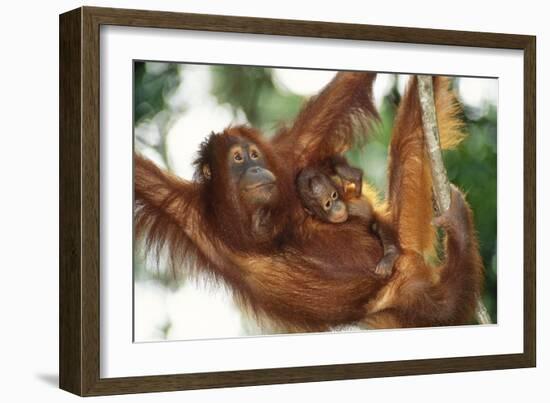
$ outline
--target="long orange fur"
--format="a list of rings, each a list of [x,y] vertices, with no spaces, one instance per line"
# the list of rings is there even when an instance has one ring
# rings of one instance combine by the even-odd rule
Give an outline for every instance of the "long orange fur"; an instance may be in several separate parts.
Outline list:
[[[319,95],[308,102],[292,128],[283,130],[268,143],[256,130],[245,127],[233,127],[210,137],[201,150],[195,182],[184,181],[162,170],[140,155],[135,154],[135,219],[136,237],[145,241],[147,252],[167,248],[176,267],[185,261],[193,272],[205,274],[228,285],[240,306],[260,321],[282,331],[321,331],[345,324],[356,323],[373,328],[466,324],[473,316],[475,303],[482,286],[482,268],[470,210],[461,193],[454,191],[451,211],[439,221],[447,233],[445,262],[436,268],[429,266],[426,259],[436,243],[432,222],[431,180],[424,149],[418,101],[414,79],[401,102],[390,147],[389,194],[387,203],[378,207],[377,213],[388,217],[396,232],[403,252],[390,279],[379,279],[367,270],[379,261],[383,252],[378,236],[353,219],[338,225],[314,222],[303,212],[294,185],[295,174],[303,167],[344,152],[366,137],[368,122],[377,115],[372,102],[373,73],[340,73]],[[256,143],[263,153],[268,156],[269,167],[277,176],[281,199],[270,211],[271,229],[268,239],[255,239],[246,229],[250,219],[228,187],[224,165],[226,143],[235,138],[245,138]],[[435,82],[437,111],[442,140],[445,145],[456,145],[461,135],[455,100],[446,80],[437,78]],[[212,164],[212,180],[200,175],[204,163]]]

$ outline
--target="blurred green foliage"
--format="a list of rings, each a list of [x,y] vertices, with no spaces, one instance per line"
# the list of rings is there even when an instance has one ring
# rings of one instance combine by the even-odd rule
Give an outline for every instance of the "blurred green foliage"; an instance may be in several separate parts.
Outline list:
[[[261,130],[268,135],[273,133],[281,122],[287,122],[295,116],[303,101],[302,97],[286,91],[278,90],[273,81],[273,77],[269,69],[254,67],[228,66],[212,66],[213,83],[212,92],[220,104],[229,104],[234,110],[242,109],[251,125]]]
[[[167,99],[177,88],[180,83],[179,74],[179,66],[175,64],[163,63],[150,63],[136,62],[134,65],[134,122],[139,122],[145,119],[151,119],[158,113],[167,108]]]
[[[457,149],[444,152],[444,159],[450,181],[466,191],[468,200],[474,212],[481,252],[486,270],[486,283],[483,298],[493,320],[496,321],[497,307],[496,301],[497,291],[496,244],[497,224],[497,112],[494,105],[481,111],[465,107],[464,119],[469,136]],[[266,68],[216,65],[209,67],[212,80],[211,93],[220,104],[229,105],[234,112],[242,111],[251,125],[260,129],[269,136],[281,125],[292,122],[306,99],[276,84],[272,69]],[[186,65],[164,64],[160,67],[148,66],[155,63],[139,63],[135,64],[134,120],[135,126],[147,122],[168,109],[168,99],[180,83]],[[347,155],[351,163],[363,169],[367,180],[378,188],[383,196],[386,186],[387,149],[400,95],[397,85],[397,76],[393,76],[393,84],[384,98],[379,110],[381,119],[366,147],[351,149]],[[166,126],[160,129],[162,136],[166,136]],[[161,157],[167,155],[160,150]]]

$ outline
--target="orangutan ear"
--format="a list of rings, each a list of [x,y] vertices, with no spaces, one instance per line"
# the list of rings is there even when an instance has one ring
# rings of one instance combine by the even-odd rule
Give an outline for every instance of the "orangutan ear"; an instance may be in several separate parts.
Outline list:
[[[210,180],[212,175],[211,172],[210,165],[208,164],[203,164],[201,168],[202,176],[203,174],[204,179],[209,180]]]

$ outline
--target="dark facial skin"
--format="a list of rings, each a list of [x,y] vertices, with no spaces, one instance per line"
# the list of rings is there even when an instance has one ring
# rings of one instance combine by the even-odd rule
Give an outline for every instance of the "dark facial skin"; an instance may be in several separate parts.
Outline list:
[[[348,213],[346,205],[340,198],[340,193],[330,178],[323,174],[312,170],[306,169],[298,176],[298,190],[306,211],[324,221],[331,223],[340,223],[345,222],[348,218]]]
[[[229,169],[232,177],[235,182],[240,195],[246,205],[253,207],[259,207],[269,204],[277,198],[278,192],[276,185],[276,176],[266,167],[266,162],[259,148],[254,143],[242,140],[230,147],[228,154]]]

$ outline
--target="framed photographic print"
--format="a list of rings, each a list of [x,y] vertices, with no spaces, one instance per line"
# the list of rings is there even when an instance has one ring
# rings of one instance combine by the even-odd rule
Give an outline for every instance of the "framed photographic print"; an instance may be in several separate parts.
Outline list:
[[[60,15],[60,388],[82,396],[529,367],[535,366],[535,37],[529,36],[83,7]]]

